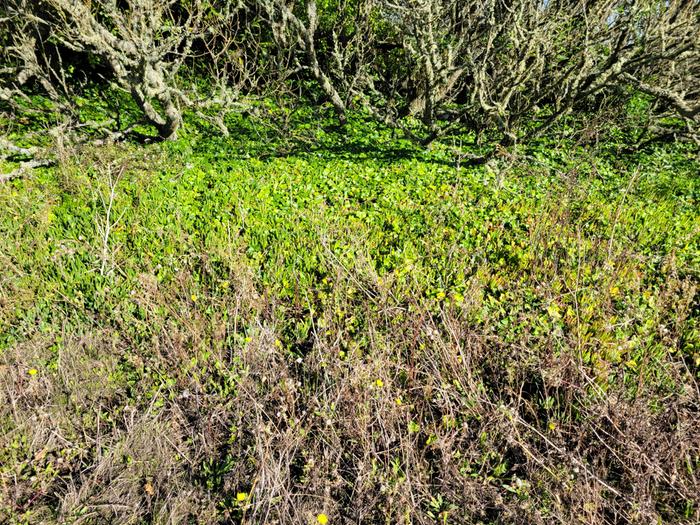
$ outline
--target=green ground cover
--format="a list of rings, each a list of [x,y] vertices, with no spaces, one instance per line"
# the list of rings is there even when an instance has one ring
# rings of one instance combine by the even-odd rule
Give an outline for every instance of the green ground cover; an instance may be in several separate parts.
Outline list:
[[[352,121],[346,133],[316,131],[303,141],[279,143],[252,126],[229,139],[192,131],[173,143],[66,150],[58,165],[0,186],[0,426],[0,513],[11,523],[317,523],[415,523],[636,522],[691,523],[698,518],[700,332],[697,287],[700,274],[699,167],[696,149],[680,144],[656,145],[635,153],[558,141],[519,147],[477,165],[442,145],[425,152],[370,124]]]

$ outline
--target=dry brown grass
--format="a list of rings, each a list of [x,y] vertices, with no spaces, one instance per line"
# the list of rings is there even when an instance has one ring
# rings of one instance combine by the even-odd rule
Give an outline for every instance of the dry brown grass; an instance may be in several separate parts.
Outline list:
[[[148,354],[129,353],[129,341],[117,331],[94,328],[79,336],[68,325],[59,345],[55,335],[38,335],[2,354],[2,452],[2,508],[6,516],[24,516],[28,523],[313,523],[322,512],[334,523],[647,523],[677,519],[679,506],[698,497],[697,463],[700,446],[697,384],[666,394],[652,411],[643,385],[631,399],[622,387],[602,390],[589,370],[569,352],[534,351],[519,342],[507,344],[470,326],[467,310],[444,309],[437,317],[418,304],[395,304],[390,291],[367,274],[349,276],[339,269],[333,291],[340,305],[359,281],[372,294],[358,297],[355,314],[365,316],[364,345],[346,348],[347,319],[328,310],[321,313],[301,357],[292,357],[280,342],[275,300],[259,298],[248,280],[239,279],[228,299],[236,304],[249,335],[242,345],[222,344],[231,325],[201,313],[222,306],[203,297],[196,306],[181,291],[189,288],[187,274],[166,290],[144,275],[134,300],[150,312],[163,305],[170,314],[144,323],[156,327]],[[138,360],[125,368],[152,370],[134,384],[117,376],[127,360]],[[55,354],[55,369],[30,376],[26,371]],[[670,374],[684,375],[682,363],[667,363]],[[697,508],[687,515],[686,524],[698,519]],[[552,399],[552,406],[543,409],[541,399]]]

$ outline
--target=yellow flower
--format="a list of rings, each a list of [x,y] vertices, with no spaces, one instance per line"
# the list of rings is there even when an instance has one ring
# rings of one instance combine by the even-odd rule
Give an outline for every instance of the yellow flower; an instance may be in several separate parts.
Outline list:
[[[37,369],[33,368],[32,368],[28,370],[28,374],[31,376],[33,376],[37,375],[38,371]]]
[[[247,498],[248,496],[246,492],[238,492],[236,496],[236,500],[239,502],[244,502]]]
[[[327,515],[322,513],[317,516],[317,522],[321,525],[325,525],[328,523],[328,519]]]
[[[148,494],[149,496],[153,496],[155,493],[154,487],[150,481],[147,481],[144,485],[144,492]]]
[[[194,302],[198,301],[197,300],[197,296],[194,294],[191,295],[191,300]]]
[[[377,379],[375,382],[375,385],[379,388],[383,387],[384,385],[383,381],[381,379]]]
[[[556,423],[552,421],[551,423],[550,421],[548,427],[550,431],[552,431],[556,429]]]

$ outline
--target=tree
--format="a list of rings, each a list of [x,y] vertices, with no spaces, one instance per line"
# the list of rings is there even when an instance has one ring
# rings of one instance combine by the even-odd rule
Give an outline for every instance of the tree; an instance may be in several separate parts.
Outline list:
[[[602,92],[612,92],[629,85],[663,101],[662,105],[684,118],[690,127],[698,124],[698,97],[700,53],[700,3],[682,0],[593,0],[551,0],[543,3],[520,0],[379,0],[384,17],[395,26],[394,36],[403,51],[396,60],[403,64],[393,69],[403,76],[405,105],[397,114],[419,116],[428,132],[426,142],[468,124],[473,130],[496,128],[507,143],[516,140],[516,126],[520,120],[537,118],[537,108],[547,108],[548,115],[543,122],[544,130],[578,105]]]
[[[209,96],[193,98],[194,91],[183,88],[178,76],[183,65],[198,58],[211,65],[230,58],[226,52],[233,42],[233,37],[219,30],[235,16],[236,5],[224,0],[216,5],[206,0],[92,0],[45,0],[41,2],[12,0],[8,11],[15,22],[12,41],[9,51],[19,71],[14,91],[31,78],[38,79],[47,94],[57,102],[71,90],[64,76],[68,65],[61,59],[66,52],[86,56],[91,61],[97,61],[107,72],[108,80],[128,92],[150,123],[156,127],[162,139],[175,139],[182,124],[184,107],[192,107],[202,103],[223,102],[221,97],[214,100]],[[39,40],[50,43],[50,48],[36,45]],[[228,78],[220,78],[219,88],[224,88]],[[211,80],[214,76],[211,67],[208,72]],[[10,89],[6,88],[5,94],[9,96]]]
[[[309,0],[305,2],[289,2],[285,0],[252,0],[271,29],[275,44],[280,48],[292,48],[294,72],[308,72],[333,106],[342,123],[351,97],[363,95],[367,86],[371,82],[370,73],[373,36],[370,17],[373,0],[327,0],[323,2],[323,9],[319,10],[316,0]]]

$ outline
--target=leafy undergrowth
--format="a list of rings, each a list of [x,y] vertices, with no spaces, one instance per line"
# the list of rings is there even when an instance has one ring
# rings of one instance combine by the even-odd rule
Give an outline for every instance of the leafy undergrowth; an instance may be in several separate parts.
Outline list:
[[[354,150],[325,146],[303,153],[249,160],[225,148],[226,141],[199,143],[195,136],[167,145],[105,147],[75,151],[56,167],[0,187],[0,516],[9,523],[389,523],[697,523],[700,518],[699,272],[698,163],[694,152],[675,144],[627,157],[578,148],[539,148],[503,155],[483,166],[463,165],[443,152],[419,153],[402,146],[381,155],[371,148],[381,138],[368,132]]]

